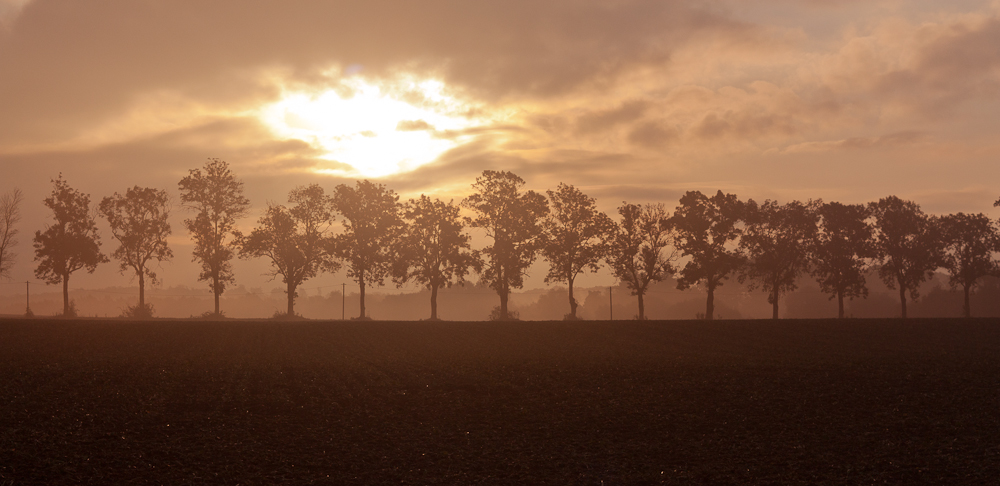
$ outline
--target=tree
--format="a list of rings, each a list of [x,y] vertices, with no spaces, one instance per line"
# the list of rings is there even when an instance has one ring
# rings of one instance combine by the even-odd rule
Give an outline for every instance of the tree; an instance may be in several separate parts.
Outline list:
[[[74,312],[70,304],[68,286],[71,274],[85,268],[89,273],[93,273],[98,265],[109,261],[107,257],[100,252],[101,245],[94,214],[90,207],[90,196],[70,187],[60,174],[59,178],[53,181],[54,188],[50,196],[43,201],[46,206],[53,211],[54,223],[48,226],[44,232],[36,231],[34,238],[35,260],[40,261],[35,271],[35,276],[49,284],[62,284],[63,296],[63,316],[73,316]]]
[[[875,222],[874,250],[879,263],[878,274],[890,289],[898,289],[900,298],[902,318],[907,318],[906,293],[914,300],[919,297],[919,285],[930,277],[942,261],[940,244],[934,233],[931,221],[920,209],[916,203],[902,200],[895,196],[890,196],[868,205]]]
[[[195,246],[191,260],[200,262],[202,270],[198,280],[209,281],[209,286],[214,295],[214,314],[220,316],[220,297],[228,284],[235,281],[230,262],[234,255],[234,247],[232,242],[227,242],[226,238],[234,233],[236,220],[247,215],[250,207],[250,202],[243,194],[243,183],[236,178],[225,161],[210,158],[204,167],[204,172],[200,169],[193,169],[179,183],[182,203],[186,209],[196,212],[195,219],[185,219],[184,223],[194,239]]]
[[[475,217],[468,220],[472,227],[484,229],[488,237],[493,238],[493,244],[483,249],[486,259],[482,277],[498,294],[500,301],[498,317],[505,320],[510,318],[508,303],[511,288],[523,288],[523,278],[527,269],[534,261],[544,241],[543,232],[540,222],[548,213],[548,206],[545,197],[531,190],[521,192],[524,181],[512,172],[485,170],[472,186],[475,192],[462,201],[462,206],[476,212]]]
[[[459,214],[459,207],[451,202],[447,203],[422,195],[418,200],[410,199],[403,209],[403,215],[408,222],[397,246],[398,254],[393,271],[396,282],[401,285],[411,279],[423,285],[431,291],[431,320],[438,320],[437,299],[439,287],[452,287],[453,281],[462,282],[470,269],[480,270],[482,265],[477,252],[472,251],[470,244],[471,236],[464,232],[465,223]]]
[[[669,255],[664,254],[664,250],[673,243],[673,238],[670,219],[663,204],[641,206],[633,204],[624,203],[618,210],[622,218],[613,233],[611,240],[608,261],[614,275],[625,283],[638,300],[638,319],[645,320],[644,303],[644,295],[651,283],[661,281],[675,272],[670,262],[676,257],[672,251]]]
[[[614,228],[614,222],[605,214],[596,209],[596,201],[573,186],[560,183],[556,191],[547,191],[551,212],[542,222],[545,238],[542,250],[543,254],[550,264],[550,269],[544,281],[548,283],[555,282],[567,282],[568,287],[570,310],[569,319],[576,320],[578,303],[574,297],[574,281],[579,274],[588,269],[595,273],[599,268],[600,260],[606,257],[608,250],[608,239]]]
[[[818,229],[811,244],[812,264],[812,274],[816,277],[822,291],[838,299],[838,318],[844,318],[844,298],[867,297],[868,293],[865,276],[866,262],[872,255],[872,243],[873,229],[866,221],[869,216],[869,209],[864,205],[847,205],[835,202],[818,205],[817,212],[819,218]]]
[[[289,194],[288,202],[294,205],[290,208],[280,205],[269,204],[265,212],[258,220],[258,224],[248,236],[236,231],[234,242],[239,251],[239,257],[244,259],[264,257],[269,258],[273,270],[268,274],[272,279],[280,275],[286,286],[288,318],[294,316],[294,300],[297,295],[296,288],[306,280],[316,276],[322,271],[337,271],[339,264],[330,259],[326,249],[329,244],[329,232],[334,216],[330,200],[318,184],[294,188]]]
[[[984,214],[970,214],[958,213],[943,216],[937,220],[938,229],[943,245],[942,266],[948,270],[950,275],[949,282],[953,289],[961,285],[964,295],[963,313],[965,317],[971,317],[970,294],[980,278],[997,273],[998,267],[992,256],[993,252],[1000,252],[1000,235],[996,224]]]
[[[797,290],[796,281],[799,275],[809,269],[809,246],[816,232],[817,216],[810,206],[795,200],[783,206],[770,199],[759,205],[751,200],[746,204],[744,218],[746,223],[740,239],[739,248],[745,260],[738,279],[742,283],[749,281],[751,289],[758,285],[768,294],[768,302],[772,304],[772,319],[779,319],[779,302],[781,294]]]
[[[12,250],[18,243],[16,236],[20,233],[16,226],[21,221],[20,206],[23,200],[23,196],[20,190],[16,188],[0,196],[0,277],[9,278],[17,255]]]
[[[358,283],[360,290],[360,319],[366,319],[365,290],[369,284],[383,285],[385,278],[392,274],[394,247],[403,228],[397,194],[381,185],[364,180],[357,182],[355,189],[343,184],[336,187],[333,197],[333,205],[343,217],[344,232],[331,241],[331,252],[341,259],[346,261],[348,266],[347,275]]]
[[[739,224],[742,220],[745,205],[732,194],[723,194],[720,190],[713,197],[708,197],[698,191],[688,191],[681,199],[672,219],[672,223],[676,233],[676,245],[683,255],[691,258],[681,270],[677,288],[683,290],[702,282],[707,290],[706,312],[705,318],[712,321],[714,312],[714,292],[730,274],[742,264],[742,259],[735,246],[743,230]]]
[[[171,230],[168,220],[169,212],[168,208],[169,200],[166,191],[136,186],[127,190],[124,196],[116,193],[112,196],[103,198],[99,206],[99,211],[109,222],[113,237],[121,243],[111,256],[120,261],[120,271],[132,270],[139,279],[139,302],[135,315],[149,318],[152,314],[151,308],[146,305],[144,297],[145,278],[149,278],[154,285],[159,282],[157,275],[149,266],[152,260],[159,262],[172,258],[172,252],[168,247],[166,239]]]

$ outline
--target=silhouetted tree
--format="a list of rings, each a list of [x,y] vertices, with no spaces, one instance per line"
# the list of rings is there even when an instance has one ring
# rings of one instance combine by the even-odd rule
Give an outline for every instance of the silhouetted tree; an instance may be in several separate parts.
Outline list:
[[[472,186],[476,192],[463,200],[462,206],[474,211],[477,215],[469,220],[470,226],[484,229],[494,243],[481,251],[487,256],[482,277],[500,296],[499,319],[509,319],[508,301],[511,288],[522,288],[525,271],[534,261],[544,239],[540,221],[549,212],[545,197],[531,190],[521,192],[524,181],[513,173],[485,170]]]
[[[872,228],[866,221],[869,216],[869,208],[864,205],[847,205],[835,202],[818,205],[817,212],[819,217],[818,230],[811,245],[812,263],[812,274],[816,277],[822,291],[838,299],[838,318],[844,318],[844,297],[868,297],[865,275],[866,260],[872,257]]]
[[[120,261],[120,271],[132,270],[139,279],[139,302],[136,316],[150,317],[152,312],[145,302],[144,295],[146,276],[155,285],[159,281],[156,273],[149,268],[150,260],[163,261],[172,257],[172,252],[168,247],[166,239],[171,231],[168,221],[169,211],[168,207],[169,201],[166,191],[136,186],[127,190],[124,196],[116,193],[112,196],[103,198],[99,206],[99,211],[109,222],[113,237],[121,243],[111,256]]]
[[[465,224],[459,213],[460,208],[456,205],[421,195],[418,200],[411,199],[403,206],[403,214],[408,223],[404,227],[404,231],[396,247],[398,255],[393,265],[394,280],[400,285],[411,279],[423,285],[431,291],[430,303],[432,320],[438,320],[437,303],[438,290],[443,287],[451,287],[454,282],[462,283],[470,268],[480,270],[482,265],[477,252],[472,251],[470,245],[471,236],[464,232]]]
[[[17,255],[12,250],[18,242],[16,237],[20,231],[15,226],[21,221],[20,206],[23,200],[23,196],[20,190],[16,188],[0,196],[0,277],[9,278]]]
[[[70,305],[68,285],[71,274],[83,268],[92,274],[100,263],[108,262],[108,258],[99,251],[101,245],[94,214],[90,207],[90,196],[70,187],[61,175],[53,182],[54,188],[50,196],[43,200],[44,204],[53,211],[54,223],[48,226],[44,232],[36,231],[34,238],[35,260],[40,261],[35,271],[35,276],[49,284],[63,284],[63,316],[73,316],[74,312]]]
[[[674,259],[674,251],[667,255],[665,251],[673,242],[670,218],[663,204],[641,206],[633,204],[624,203],[617,209],[622,218],[614,230],[607,259],[615,277],[624,282],[638,301],[638,319],[645,320],[644,297],[651,283],[661,281],[675,272],[670,262]]]
[[[1000,252],[1000,237],[996,223],[982,213],[972,214],[957,213],[940,217],[937,221],[939,233],[944,247],[942,266],[948,270],[950,275],[950,285],[954,288],[962,286],[964,295],[963,313],[965,317],[971,317],[970,294],[980,278],[997,273],[997,264],[991,255],[995,252]]]
[[[597,210],[595,201],[573,186],[560,183],[556,191],[547,191],[551,212],[542,222],[545,235],[543,254],[550,264],[550,269],[544,281],[548,283],[555,282],[568,282],[570,312],[569,319],[576,320],[578,303],[574,297],[574,282],[577,276],[588,268],[592,272],[598,271],[600,262],[608,253],[608,240],[614,229],[614,222],[605,214]]]
[[[744,214],[745,226],[741,236],[739,248],[745,259],[739,278],[740,283],[750,282],[749,289],[759,285],[768,295],[768,302],[772,304],[772,319],[779,319],[779,302],[781,294],[797,290],[796,279],[809,268],[809,247],[815,235],[817,226],[817,216],[809,205],[796,201],[781,205],[774,201],[768,200],[758,206],[752,199],[746,205]]]
[[[366,318],[365,295],[366,287],[371,284],[383,285],[385,278],[391,275],[393,262],[394,248],[403,229],[403,223],[400,217],[400,207],[397,194],[381,185],[365,180],[357,182],[355,189],[343,184],[336,187],[333,197],[333,206],[343,217],[344,232],[332,240],[331,251],[339,258],[347,262],[347,275],[358,283],[360,290],[360,319]]]
[[[715,196],[708,197],[698,191],[689,191],[681,198],[672,220],[673,226],[676,232],[676,245],[683,255],[691,257],[680,272],[678,288],[683,290],[702,282],[707,290],[707,297],[705,318],[712,321],[714,313],[714,293],[731,272],[739,268],[743,261],[735,246],[742,231],[740,227],[745,205],[733,194],[724,194],[719,190]]]
[[[214,295],[214,314],[220,316],[220,297],[228,283],[235,282],[230,261],[234,257],[233,244],[225,240],[234,232],[236,220],[247,215],[250,207],[250,202],[243,194],[243,183],[236,178],[225,161],[218,159],[209,159],[203,169],[193,169],[178,184],[181,194],[181,201],[188,210],[196,212],[195,219],[185,219],[184,223],[194,239],[195,246],[191,260],[200,262],[202,270],[198,280],[207,281]]]
[[[873,242],[876,257],[880,263],[878,270],[879,275],[888,287],[899,291],[902,318],[907,318],[906,294],[908,290],[912,299],[919,298],[919,285],[930,277],[935,269],[940,265],[942,259],[940,244],[934,233],[931,221],[920,209],[916,203],[902,200],[895,196],[890,196],[869,204],[876,230]]]
[[[315,276],[322,271],[335,271],[340,265],[329,258],[327,250],[329,243],[328,233],[334,217],[330,199],[318,184],[298,187],[290,191],[288,201],[294,205],[290,208],[280,205],[269,204],[263,216],[259,218],[257,226],[247,236],[236,230],[234,242],[239,251],[239,256],[244,259],[263,257],[269,259],[273,270],[268,274],[272,279],[280,275],[286,285],[287,303],[286,316],[294,316],[294,300],[297,295],[296,288],[306,280]]]

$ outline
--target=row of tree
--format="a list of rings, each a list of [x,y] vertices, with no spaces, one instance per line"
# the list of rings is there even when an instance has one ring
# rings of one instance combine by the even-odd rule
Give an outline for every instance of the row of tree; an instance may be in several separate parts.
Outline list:
[[[680,289],[699,287],[707,292],[705,319],[713,319],[715,291],[730,277],[766,292],[777,319],[781,296],[796,289],[798,277],[811,272],[825,292],[838,300],[840,317],[844,317],[844,299],[868,297],[865,276],[872,267],[890,288],[899,290],[902,317],[906,317],[907,296],[917,299],[919,286],[939,267],[948,270],[952,285],[965,291],[965,315],[970,317],[969,295],[981,277],[999,273],[992,253],[1000,251],[998,226],[984,214],[925,215],[917,204],[891,196],[866,205],[816,202],[741,201],[733,194],[686,192],[672,216],[663,204],[621,204],[618,222],[596,209],[596,201],[573,186],[562,184],[544,195],[524,188],[524,181],[511,172],[485,170],[472,186],[473,193],[458,204],[424,196],[401,203],[393,190],[366,180],[338,185],[329,196],[317,183],[296,188],[289,193],[288,206],[270,203],[248,235],[236,229],[237,220],[249,214],[250,203],[243,193],[243,185],[224,161],[210,158],[203,168],[193,169],[179,183],[182,206],[194,216],[183,221],[194,241],[193,260],[201,264],[200,280],[207,282],[215,297],[215,314],[220,316],[219,298],[233,281],[232,258],[265,258],[286,287],[288,315],[293,315],[297,286],[320,273],[337,271],[343,266],[360,288],[360,318],[366,318],[365,289],[390,279],[399,286],[412,281],[430,289],[431,319],[437,319],[437,290],[464,281],[471,271],[499,294],[499,304],[490,318],[509,319],[508,300],[512,289],[522,288],[527,270],[540,255],[550,263],[545,282],[565,282],[569,288],[569,319],[576,319],[577,303],[573,293],[576,277],[605,265],[638,297],[638,318],[645,319],[643,298],[651,284],[675,275]],[[54,222],[35,234],[36,276],[51,284],[62,284],[65,315],[73,314],[67,286],[72,273],[83,269],[92,272],[109,258],[101,253],[96,215],[106,218],[119,245],[111,255],[119,263],[120,271],[133,273],[139,280],[139,304],[128,312],[135,316],[153,315],[144,298],[145,280],[159,281],[150,263],[169,259],[169,198],[165,190],[135,187],[102,199],[94,213],[88,196],[70,187],[60,175],[44,204],[53,211]],[[13,192],[0,200],[0,272],[9,271],[21,193]],[[467,228],[481,228],[491,242],[474,251]]]

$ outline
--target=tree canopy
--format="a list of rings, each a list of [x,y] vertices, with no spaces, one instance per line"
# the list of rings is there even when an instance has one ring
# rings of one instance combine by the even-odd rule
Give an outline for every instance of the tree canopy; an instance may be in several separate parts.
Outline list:
[[[609,239],[614,229],[614,222],[605,214],[597,210],[595,200],[573,186],[560,183],[556,191],[547,191],[551,213],[541,222],[545,237],[542,253],[551,266],[544,282],[568,282],[570,312],[568,319],[576,320],[578,303],[574,296],[574,281],[579,274],[587,270],[595,273],[600,267],[600,261],[608,255]]]
[[[845,314],[844,305],[844,298],[867,297],[868,293],[865,276],[868,260],[873,254],[871,239],[873,230],[866,220],[869,216],[869,208],[864,205],[849,205],[836,202],[817,204],[818,225],[811,247],[812,274],[816,277],[822,291],[838,299],[838,317],[843,318]]]
[[[250,202],[243,194],[243,183],[236,178],[225,161],[210,158],[203,169],[192,169],[178,184],[181,194],[181,201],[185,208],[195,213],[195,218],[184,219],[184,223],[194,240],[195,246],[191,259],[201,263],[200,281],[207,281],[214,296],[214,315],[221,316],[220,297],[227,285],[235,280],[230,262],[234,255],[234,244],[226,239],[234,234],[236,220],[249,214]]]
[[[645,319],[644,297],[651,283],[661,281],[675,273],[671,263],[675,256],[673,252],[666,253],[667,249],[673,242],[672,223],[663,203],[642,206],[625,203],[617,209],[621,217],[621,222],[616,225],[611,239],[608,260],[614,276],[626,284],[638,301],[638,319]]]
[[[874,253],[879,262],[878,273],[883,282],[891,289],[897,289],[899,293],[902,317],[907,318],[906,293],[913,299],[919,298],[919,285],[928,279],[943,260],[931,219],[913,201],[905,201],[895,196],[890,196],[869,204],[876,230],[873,241]]]
[[[691,258],[680,271],[678,282],[678,288],[683,290],[700,283],[704,285],[707,291],[705,319],[711,320],[714,316],[714,292],[730,274],[742,265],[743,260],[736,247],[742,231],[745,204],[732,194],[725,194],[720,191],[710,198],[698,191],[689,191],[682,198],[672,218],[673,226],[676,232],[676,245],[683,255]]]
[[[500,301],[497,317],[501,319],[510,319],[508,301],[511,289],[523,287],[523,278],[526,271],[533,262],[544,241],[541,220],[548,214],[548,206],[544,196],[531,190],[521,191],[525,181],[511,172],[485,170],[472,186],[475,192],[462,201],[462,206],[475,212],[475,216],[469,219],[470,226],[483,229],[494,242],[482,250],[485,259],[482,277],[498,294]]]
[[[392,276],[394,247],[403,229],[398,196],[383,185],[364,180],[357,182],[355,188],[342,184],[337,186],[332,197],[333,206],[343,217],[343,232],[332,239],[331,253],[347,263],[347,275],[359,284],[360,291],[360,319],[367,318],[365,303],[365,291],[367,286],[373,284],[383,285],[386,277]]]
[[[294,300],[297,295],[296,289],[304,281],[317,275],[322,271],[334,271],[340,266],[330,258],[327,249],[329,245],[329,230],[332,224],[334,215],[330,201],[322,188],[316,184],[298,187],[290,191],[288,201],[292,204],[291,209],[281,205],[269,204],[264,213],[259,219],[256,227],[247,235],[237,232],[235,238],[240,257],[245,259],[265,257],[270,261],[272,269],[268,275],[273,279],[279,276],[286,285],[287,303],[286,317],[294,316]]]
[[[18,244],[17,236],[19,232],[17,225],[21,221],[20,206],[23,200],[23,193],[18,189],[14,189],[0,196],[0,278],[9,278],[17,255],[12,249]]]
[[[36,277],[50,284],[63,284],[63,316],[73,316],[75,312],[70,303],[68,286],[71,273],[84,269],[93,274],[99,264],[110,261],[100,250],[101,244],[94,213],[90,206],[90,196],[70,187],[61,175],[54,181],[52,194],[42,201],[53,213],[54,222],[46,227],[46,231],[36,231],[34,238],[35,259],[40,262],[34,272]]]
[[[942,265],[950,274],[949,282],[952,288],[962,287],[964,296],[963,312],[966,317],[971,317],[970,295],[979,280],[984,277],[997,274],[998,266],[993,257],[993,252],[1000,252],[1000,237],[996,223],[984,214],[966,214],[960,213],[941,216],[937,221],[938,230],[943,244]]]
[[[172,258],[172,252],[167,243],[166,238],[172,232],[168,222],[169,212],[169,198],[166,191],[135,186],[122,195],[116,192],[113,196],[103,198],[99,206],[100,213],[108,220],[113,237],[119,242],[118,248],[112,253],[112,257],[119,260],[121,273],[131,270],[139,280],[139,302],[133,315],[137,317],[150,317],[153,309],[145,303],[145,278],[155,285],[160,281],[150,266],[151,261],[163,261]]]

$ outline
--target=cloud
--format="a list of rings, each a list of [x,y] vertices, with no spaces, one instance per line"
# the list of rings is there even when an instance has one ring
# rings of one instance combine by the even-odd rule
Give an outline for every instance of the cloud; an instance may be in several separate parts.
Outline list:
[[[399,131],[435,131],[435,128],[424,120],[404,120],[397,123],[396,130]]]
[[[814,152],[824,152],[851,149],[860,149],[883,148],[904,145],[912,145],[926,139],[928,134],[918,131],[904,131],[876,137],[856,137],[837,140],[807,142],[793,145],[777,151],[782,154],[792,154]]]
[[[587,134],[606,130],[611,128],[640,118],[646,111],[649,106],[648,101],[638,100],[628,100],[617,107],[609,110],[593,111],[579,117],[576,122],[576,131],[580,134]]]

